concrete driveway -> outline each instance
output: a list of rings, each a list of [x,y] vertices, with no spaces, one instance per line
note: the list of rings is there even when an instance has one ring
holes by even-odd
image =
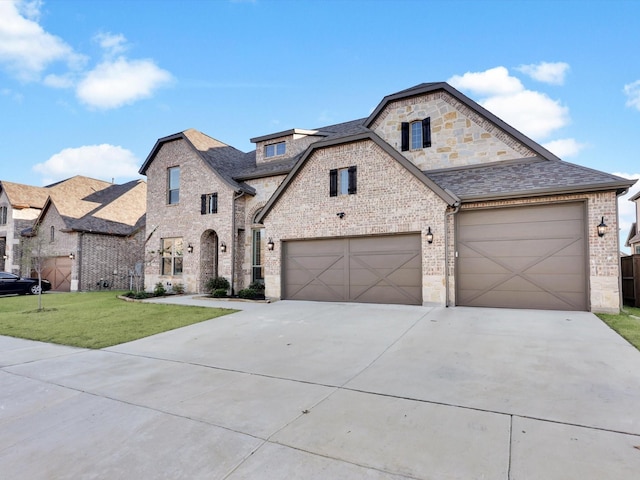
[[[590,313],[552,312],[464,308],[442,308],[282,301],[272,304],[251,304],[245,311],[122,345],[93,351],[0,337],[0,477],[10,479],[361,479],[636,479],[640,470],[640,353]]]

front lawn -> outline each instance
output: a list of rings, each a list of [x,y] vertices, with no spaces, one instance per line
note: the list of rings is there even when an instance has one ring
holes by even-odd
[[[618,314],[598,314],[597,316],[605,322],[605,323],[633,345],[640,351],[640,308],[625,306],[622,312]]]
[[[38,311],[38,297],[31,296],[0,297],[0,335],[4,335],[33,340],[79,347],[97,349],[115,345],[236,312],[238,310],[122,301],[116,297],[120,292],[107,291],[82,293],[44,294],[42,299],[44,311]]]

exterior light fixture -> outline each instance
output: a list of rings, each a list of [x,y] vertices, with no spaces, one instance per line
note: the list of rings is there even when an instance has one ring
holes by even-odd
[[[223,241],[220,246],[220,251],[223,253],[225,253],[227,249],[227,247],[225,243]]]
[[[75,259],[75,255],[72,251],[69,255],[69,257],[72,261],[73,260]]]
[[[430,227],[428,227],[428,230],[426,236],[427,242],[430,244],[432,244],[433,240],[433,234]]]
[[[604,218],[603,216],[600,223],[597,227],[597,232],[599,237],[603,237],[605,234],[607,229],[607,225],[604,222]]]
[[[190,243],[189,243],[187,248],[187,252],[191,254],[192,253],[193,253],[194,248],[192,244]]]
[[[7,260],[8,259],[8,255],[4,254],[3,257],[4,260]]]
[[[273,251],[275,245],[272,239],[273,238],[269,238],[269,240],[267,244],[267,249],[271,251]]]

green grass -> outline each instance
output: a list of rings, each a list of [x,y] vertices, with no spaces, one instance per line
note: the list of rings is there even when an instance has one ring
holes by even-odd
[[[38,298],[34,296],[17,296],[0,298],[0,334],[14,337],[92,349],[104,348],[236,312],[237,310],[202,307],[159,304],[136,302],[128,302],[117,298],[118,291],[78,293],[46,294],[42,296],[43,310],[38,312]]]
[[[637,308],[625,306],[623,311],[618,314],[598,314],[597,316],[605,322],[605,323],[633,345],[640,351],[640,308]]]

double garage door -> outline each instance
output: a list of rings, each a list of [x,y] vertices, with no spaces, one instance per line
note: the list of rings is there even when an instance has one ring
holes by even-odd
[[[585,207],[583,203],[566,203],[551,205],[505,208],[462,212],[458,213],[457,234],[457,305],[472,306],[569,310],[588,310],[587,266],[585,222]]]
[[[283,242],[283,298],[295,300],[333,301],[371,303],[408,304],[422,305],[421,285],[422,281],[421,238],[419,234],[294,241]]]

